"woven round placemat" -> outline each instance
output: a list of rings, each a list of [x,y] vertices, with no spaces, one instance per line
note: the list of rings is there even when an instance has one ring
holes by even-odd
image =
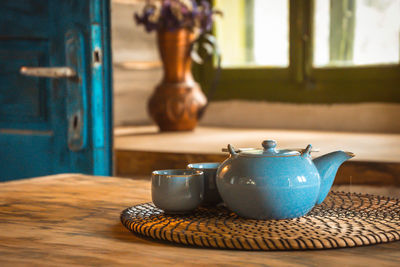
[[[245,250],[295,250],[322,249],[361,246],[400,240],[400,200],[379,196],[362,194],[338,192],[331,192],[323,203],[317,206],[305,216],[299,218],[282,220],[255,220],[242,218],[223,207],[211,208],[200,208],[188,215],[168,215],[150,203],[141,204],[124,210],[121,215],[121,221],[132,232],[159,240],[164,240],[181,244],[204,247]]]

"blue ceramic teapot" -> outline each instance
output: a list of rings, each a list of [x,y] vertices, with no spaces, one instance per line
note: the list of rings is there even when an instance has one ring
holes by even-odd
[[[232,146],[228,145],[230,157],[223,162],[218,169],[216,182],[220,195],[228,208],[243,217],[254,219],[282,219],[299,217],[305,215],[317,204],[322,203],[330,190],[339,166],[348,159],[355,155],[350,152],[338,151],[327,154],[312,160],[310,154],[312,146],[308,145],[304,150],[296,151],[275,149],[277,143],[273,140],[267,140],[262,143],[263,149],[246,150],[237,152]]]

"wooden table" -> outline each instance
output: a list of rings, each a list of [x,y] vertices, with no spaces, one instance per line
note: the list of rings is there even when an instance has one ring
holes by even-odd
[[[46,265],[118,265],[152,266],[157,265],[229,265],[300,266],[308,265],[323,266],[337,265],[342,266],[395,266],[400,264],[400,242],[396,242],[365,247],[316,251],[258,252],[235,251],[193,248],[158,242],[138,237],[132,234],[122,226],[119,220],[120,213],[124,208],[140,203],[150,201],[150,185],[148,180],[136,180],[117,178],[95,177],[69,174],[4,183],[0,183],[0,266],[31,265],[41,266]]]
[[[344,163],[339,170],[335,179],[336,184],[346,184],[395,185],[400,186],[400,134],[386,134],[335,132],[296,130],[252,129],[242,129],[207,127],[198,127],[192,132],[167,132],[159,133],[157,128],[153,126],[136,126],[132,127],[121,127],[114,129],[115,137],[114,141],[115,147],[116,169],[117,175],[127,177],[134,177],[138,175],[149,175],[153,169],[185,168],[188,163],[201,162],[220,162],[226,159],[228,153],[222,153],[220,149],[230,143],[237,147],[260,147],[263,139],[276,139],[279,148],[303,148],[311,142],[315,148],[319,148],[321,152],[313,152],[312,156],[317,157],[326,153],[342,149],[355,153],[356,157]]]

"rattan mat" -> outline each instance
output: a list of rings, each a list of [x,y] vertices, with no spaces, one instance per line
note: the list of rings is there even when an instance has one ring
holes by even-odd
[[[351,247],[383,243],[400,240],[400,200],[379,196],[362,194],[338,192],[331,192],[323,203],[317,206],[305,216],[299,218],[283,220],[257,220],[245,219],[239,216],[223,207],[211,208],[200,208],[188,215],[169,215],[165,214],[151,203],[140,204],[124,210],[121,215],[121,221],[128,229],[135,233],[156,239],[187,245],[216,248],[246,250],[294,250],[323,249],[343,247]]]

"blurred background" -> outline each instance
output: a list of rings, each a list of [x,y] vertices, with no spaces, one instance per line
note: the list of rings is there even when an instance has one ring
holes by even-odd
[[[399,69],[400,39],[400,0],[342,0],[338,1],[324,0],[307,1],[241,0],[216,0],[212,3],[225,14],[217,20],[214,29],[222,54],[222,74],[215,95],[199,125],[205,126],[342,131],[359,132],[400,133],[400,73]],[[152,125],[152,121],[147,112],[147,100],[162,77],[162,69],[157,50],[156,34],[146,32],[133,21],[133,13],[142,10],[145,0],[112,0],[112,38],[114,69],[114,126]],[[206,93],[212,78],[212,71],[204,71],[196,77]],[[215,69],[215,66],[194,66],[200,69]]]
[[[222,161],[227,157],[221,150],[228,142],[238,147],[259,147],[263,139],[276,139],[280,148],[301,148],[310,143],[321,150],[313,156],[344,148],[355,153],[357,157],[341,166],[335,184],[373,184],[400,185],[400,15],[400,0],[215,0],[211,3],[225,14],[217,19],[213,29],[222,54],[222,69],[218,85],[203,118],[194,132],[159,133],[147,112],[147,101],[162,77],[162,68],[157,49],[156,34],[145,32],[142,26],[137,26],[133,20],[133,13],[141,10],[146,2],[141,0],[112,0],[112,37],[114,68],[114,112],[116,159],[116,173],[121,176],[147,175],[154,169],[173,168],[184,168],[189,162]],[[215,58],[212,63],[193,66],[193,73],[207,95],[217,67]]]

